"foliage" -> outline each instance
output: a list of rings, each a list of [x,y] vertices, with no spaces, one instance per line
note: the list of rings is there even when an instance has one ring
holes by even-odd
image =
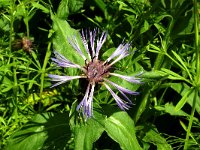
[[[186,0],[152,0],[119,0],[115,1],[97,0],[59,0],[0,0],[0,101],[0,149],[12,150],[43,149],[75,149],[79,150],[102,149],[122,149],[127,150],[138,149],[156,149],[160,150],[181,149],[200,149],[200,66],[199,25],[199,2]],[[80,41],[81,39],[78,33],[82,29],[87,30],[97,28],[108,33],[108,38],[101,50],[101,57],[104,61],[116,48],[120,43],[132,41],[131,55],[115,65],[115,72],[127,75],[133,75],[140,73],[143,85],[135,85],[125,82],[114,77],[110,79],[129,89],[139,91],[141,95],[129,97],[135,104],[127,111],[122,111],[115,105],[114,100],[108,91],[103,87],[97,86],[93,102],[94,117],[86,120],[76,110],[78,103],[82,100],[86,88],[83,80],[72,81],[51,89],[52,84],[47,74],[56,74],[77,75],[77,69],[62,69],[55,66],[50,59],[53,55],[53,51],[59,52],[73,62],[84,65],[85,63],[74,51],[68,41],[68,37],[76,35]],[[83,44],[80,49],[84,49]]]

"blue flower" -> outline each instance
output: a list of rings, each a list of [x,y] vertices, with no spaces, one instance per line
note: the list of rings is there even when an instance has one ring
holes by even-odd
[[[52,81],[58,82],[51,87],[54,87],[71,80],[76,79],[84,78],[88,80],[88,85],[86,90],[85,95],[80,103],[77,107],[77,110],[82,110],[83,114],[88,118],[92,116],[93,114],[92,104],[94,92],[95,85],[99,83],[105,86],[111,94],[115,100],[120,109],[125,110],[129,109],[132,102],[126,94],[134,95],[138,95],[139,92],[132,91],[121,86],[109,80],[107,77],[111,76],[115,76],[125,80],[129,82],[139,84],[141,83],[140,79],[133,76],[128,76],[122,75],[115,73],[110,73],[110,68],[117,62],[129,55],[130,43],[121,43],[108,59],[104,61],[99,60],[99,53],[102,46],[106,40],[107,36],[107,32],[103,32],[99,38],[98,35],[98,30],[88,31],[90,32],[84,32],[82,29],[81,36],[82,42],[86,51],[88,56],[85,56],[81,49],[76,36],[71,37],[73,38],[68,38],[69,42],[74,49],[85,61],[85,66],[81,66],[72,62],[57,52],[54,52],[56,58],[51,58],[54,63],[61,67],[68,68],[76,68],[82,70],[83,75],[75,76],[63,76],[48,74]],[[110,86],[114,87],[120,92],[124,99],[118,96],[110,87]]]

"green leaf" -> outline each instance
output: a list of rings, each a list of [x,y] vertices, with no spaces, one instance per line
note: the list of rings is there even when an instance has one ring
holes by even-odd
[[[190,83],[190,81],[176,73],[170,70],[165,68],[161,68],[161,72],[162,71],[168,74],[169,74],[168,78],[174,80],[182,80],[187,82]]]
[[[187,101],[189,96],[190,96],[190,94],[194,92],[193,88],[192,88],[188,90],[177,104],[175,108],[176,111],[178,111],[184,106]]]
[[[126,150],[140,150],[141,148],[137,140],[135,133],[135,129],[133,120],[130,118],[126,112],[119,112],[115,113],[108,118],[105,123],[105,129],[108,135],[115,141],[120,144],[121,149]]]
[[[162,50],[160,48],[153,44],[149,44],[149,46],[147,46],[148,51],[156,53],[162,53]]]
[[[15,16],[18,18],[25,17],[27,13],[27,11],[24,3],[22,2],[21,4],[17,5],[16,10]]]
[[[106,5],[103,0],[95,0],[95,2],[101,10],[103,12],[107,11],[106,10]]]
[[[83,6],[85,0],[63,0],[59,3],[61,4],[59,5],[57,13],[59,18],[65,19],[71,14],[78,12]]]
[[[148,30],[149,30],[150,26],[148,22],[148,20],[147,22],[145,19],[144,24],[140,31],[140,34],[142,34]]]
[[[166,142],[165,138],[161,136],[159,132],[158,132],[156,128],[152,128],[152,126],[149,130],[148,128],[148,131],[144,137],[143,140],[146,142],[154,144],[156,147],[157,145],[157,150],[172,150],[172,147]]]
[[[50,12],[47,8],[40,4],[38,3],[40,2],[31,2],[33,6],[34,7],[43,11],[43,12],[48,14]]]
[[[60,4],[57,11],[57,16],[62,19],[66,19],[69,15],[69,9],[68,4],[68,0],[62,0],[60,3]]]
[[[185,116],[189,117],[189,115],[183,111],[181,110],[177,111],[175,110],[175,106],[171,103],[166,103],[163,108],[163,106],[155,106],[154,108],[159,111],[165,111],[163,112],[168,113],[172,116]]]
[[[3,93],[7,92],[13,88],[14,86],[13,80],[12,82],[9,78],[8,79],[5,75],[3,78],[3,81],[0,86],[1,88],[1,92]]]
[[[172,52],[177,59],[181,64],[186,71],[189,72],[183,60],[182,59],[176,52],[172,50]]]
[[[166,30],[164,26],[158,23],[154,23],[154,25],[160,33],[162,33],[166,32]]]
[[[139,76],[142,78],[153,79],[159,79],[164,78],[168,76],[168,74],[161,71],[158,71],[156,70],[154,71],[149,72],[145,72]]]
[[[68,2],[69,10],[70,14],[76,13],[77,12],[83,7],[85,0],[67,0]]]
[[[173,89],[183,97],[191,88],[186,84],[184,83],[170,83],[170,87]],[[192,107],[195,94],[195,92],[193,92],[188,96],[187,103]],[[198,95],[196,102],[195,108],[198,113],[200,114],[200,98]]]
[[[66,147],[67,143],[70,138],[69,125],[67,124],[68,120],[68,114],[64,113],[62,114],[44,113],[46,114],[39,114],[33,117],[33,120],[27,124],[20,130],[16,131],[9,139],[8,141],[8,145],[6,146],[6,150],[14,150],[12,149],[21,150],[32,150],[41,149],[45,147],[45,149],[48,149],[53,147],[56,149],[63,149]]]
[[[75,150],[92,150],[94,142],[99,139],[104,130],[104,119],[96,117],[96,115],[94,115],[95,117],[95,119],[92,118],[86,121],[85,124],[77,125],[75,128],[75,146]]]
[[[81,43],[81,38],[79,32],[72,28],[70,26],[67,21],[60,19],[56,16],[52,15],[53,24],[53,28],[55,32],[55,37],[54,35],[53,41],[54,49],[63,55],[68,59],[74,63],[81,65],[84,65],[85,63],[85,62],[78,52],[77,53],[69,43],[67,38],[72,38],[70,37],[76,36],[77,39],[79,43],[80,47],[84,54],[86,53],[85,49],[84,49],[82,44]],[[87,56],[86,54],[85,56]]]

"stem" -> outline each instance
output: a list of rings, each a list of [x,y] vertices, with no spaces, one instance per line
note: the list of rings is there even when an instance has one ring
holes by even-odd
[[[44,86],[44,80],[46,71],[46,67],[49,59],[51,55],[51,49],[50,51],[51,45],[51,41],[48,45],[47,51],[45,57],[44,62],[42,67],[40,81],[41,81],[40,84],[40,99],[42,99],[42,95]],[[39,109],[40,111],[40,108]]]
[[[195,42],[196,56],[196,62],[197,70],[197,74],[196,81],[197,79],[197,84],[199,84],[200,72],[200,58],[199,43],[199,37],[198,24],[199,26],[198,19],[199,19],[198,15],[197,4],[197,0],[194,0],[194,20],[195,34]]]
[[[175,59],[168,54],[166,53],[165,55],[170,59],[178,66],[183,70],[185,70],[187,73],[190,79],[191,82],[193,80],[191,75],[188,69],[183,67],[183,66],[178,63]]]
[[[14,14],[15,4],[15,0],[12,0],[12,2],[10,10],[10,31],[9,44],[9,49],[11,53],[12,49],[12,41],[13,33],[13,29],[14,17],[15,19]]]
[[[191,133],[190,134],[191,130],[193,121],[195,110],[196,105],[196,101],[198,97],[198,90],[196,87],[195,92],[195,96],[194,96],[192,108],[189,122],[189,125],[188,125],[186,137],[184,145],[184,150],[187,150],[188,145],[189,141],[189,137]]]
[[[163,52],[167,54],[167,50],[169,46],[168,46],[170,42],[170,34],[172,29],[174,25],[173,19],[170,15],[169,17],[171,20],[171,21],[168,28],[165,36],[163,40],[164,41],[161,41],[162,46],[161,48]],[[159,53],[156,58],[154,65],[154,69],[157,70],[159,70],[161,67],[163,63],[165,55],[160,53]]]
[[[13,64],[14,62],[13,71],[13,81],[14,79],[13,83],[14,81],[13,92],[13,97],[12,101],[14,108],[13,106],[13,111],[17,120],[18,116],[17,118],[18,115],[18,113],[17,109],[18,111],[17,107],[18,95],[18,85],[17,74],[16,65],[15,61],[16,63],[15,58],[13,58]]]
[[[29,17],[27,15],[25,19],[24,17],[24,21],[26,26],[27,38],[29,38],[29,23],[27,18]]]
[[[134,119],[134,121],[136,124],[139,119],[141,115],[144,111],[145,110],[147,105],[148,105],[149,101],[149,96],[150,98],[151,91],[150,87],[146,87],[143,93],[144,93],[141,98],[140,100],[140,104],[139,102],[136,108],[135,107],[135,112],[133,117]]]

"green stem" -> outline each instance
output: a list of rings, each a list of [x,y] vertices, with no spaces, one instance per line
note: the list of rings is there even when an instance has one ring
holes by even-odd
[[[178,66],[183,70],[185,70],[187,73],[190,79],[191,82],[193,80],[191,75],[188,69],[183,67],[182,65],[178,63],[175,59],[168,54],[166,53],[165,55],[170,59]]]
[[[45,57],[42,68],[41,72],[40,83],[40,99],[42,99],[42,95],[44,86],[44,80],[46,71],[46,67],[49,59],[51,55],[51,48],[50,50],[51,46],[51,41],[48,45],[47,51]]]
[[[26,26],[27,38],[29,38],[29,23],[27,18],[29,18],[27,17],[23,19],[25,20],[24,21]]]
[[[161,41],[162,46],[161,48],[164,53],[167,53],[168,46],[170,39],[170,34],[172,29],[174,25],[173,18],[171,16],[167,16],[171,19],[171,21],[167,30],[165,37],[164,37],[163,41]],[[156,58],[154,65],[154,69],[157,70],[159,70],[161,67],[163,63],[165,55],[160,53],[159,53]]]
[[[134,121],[136,124],[139,119],[142,113],[143,113],[147,106],[149,102],[149,98],[151,93],[151,91],[150,87],[146,87],[144,91],[144,93],[141,98],[139,103],[138,103],[136,108],[135,109],[134,118],[133,116],[134,119]]]
[[[195,42],[196,56],[196,62],[197,70],[197,74],[196,81],[197,79],[197,84],[200,84],[199,81],[200,83],[199,77],[200,79],[200,58],[199,43],[199,37],[198,24],[199,26],[198,19],[199,21],[197,6],[197,0],[194,0],[194,19],[195,33]]]
[[[14,117],[18,118],[17,115],[18,117],[18,113],[17,109],[18,111],[17,107],[18,95],[18,84],[17,75],[16,62],[14,57],[13,62],[14,63],[13,70],[13,81],[14,79],[13,83],[14,81],[13,92],[13,97],[12,101],[14,108],[13,106],[13,111],[16,116]]]
[[[189,122],[189,125],[188,125],[186,137],[184,145],[184,150],[187,150],[189,141],[189,139],[191,132],[192,125],[194,117],[195,109],[196,105],[196,101],[198,97],[198,90],[196,87],[195,92],[195,96],[194,96],[192,108]]]
[[[9,44],[9,49],[11,53],[12,49],[12,40],[13,34],[14,30],[13,32],[14,28],[13,30],[14,18],[15,18],[14,15],[15,4],[15,0],[12,0],[12,2],[10,10],[10,31]]]

